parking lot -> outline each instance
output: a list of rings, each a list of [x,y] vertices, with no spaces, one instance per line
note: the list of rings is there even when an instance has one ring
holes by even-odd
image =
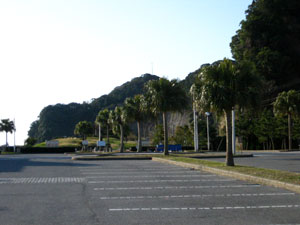
[[[257,167],[262,168],[273,169],[285,171],[295,172],[300,173],[300,151],[284,152],[261,151],[247,151],[245,152],[249,154],[253,154],[253,158],[236,158],[234,159],[235,163],[240,165]],[[223,162],[226,160],[223,158],[215,158],[213,159],[205,159],[207,160]],[[243,152],[239,152],[239,154],[243,154]]]
[[[7,224],[300,224],[300,195],[287,190],[253,184],[198,171],[146,160],[134,161],[130,160],[106,161],[72,161],[66,157],[44,156],[40,158],[36,156],[26,158],[12,159],[0,158],[0,163],[6,160],[6,164],[10,162],[16,166],[18,159],[23,166],[17,170],[1,172],[0,189],[1,196],[0,207],[2,220]],[[17,212],[17,216],[8,216],[12,212]],[[3,171],[2,165],[0,171]]]
[[[300,196],[289,191],[247,183],[202,172],[150,161],[117,161],[115,162],[101,162],[96,166],[79,168],[81,173],[87,180],[92,204],[103,212],[105,223],[122,224],[287,224],[298,223],[300,219],[299,210]]]

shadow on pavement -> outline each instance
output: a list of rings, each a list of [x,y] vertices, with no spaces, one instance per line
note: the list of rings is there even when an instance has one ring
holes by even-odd
[[[49,159],[45,158],[41,159],[19,158],[0,158],[0,175],[1,173],[14,172],[18,172],[22,171],[25,167],[35,167],[33,166],[41,167],[45,166],[45,167],[49,166],[62,167],[74,167],[78,166],[83,167],[97,166],[97,164],[76,163],[72,162],[64,162],[46,161],[49,160],[53,160],[53,158]]]

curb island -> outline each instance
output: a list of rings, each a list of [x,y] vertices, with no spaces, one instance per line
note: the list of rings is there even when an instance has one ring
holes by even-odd
[[[265,178],[258,177],[256,176],[244,174],[242,173],[229,171],[210,167],[206,166],[193,164],[191,163],[179,162],[171,160],[159,158],[157,157],[153,157],[152,160],[154,161],[171,164],[187,168],[195,169],[220,175],[238,179],[240,180],[261,184],[271,186],[279,188],[283,188],[292,191],[299,193],[300,193],[300,185],[297,185],[284,182]]]

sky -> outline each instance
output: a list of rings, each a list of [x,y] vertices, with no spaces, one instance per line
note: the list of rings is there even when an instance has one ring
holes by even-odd
[[[39,113],[44,107],[59,103],[68,104],[72,102],[89,102],[94,98],[107,94],[115,88],[132,79],[146,73],[152,73],[161,77],[184,79],[191,72],[196,71],[203,63],[211,63],[224,57],[231,58],[230,44],[231,38],[240,27],[241,20],[245,19],[245,11],[253,0],[0,0],[0,119],[6,119],[15,120],[16,130],[16,144],[20,145],[24,144],[31,123],[38,119]],[[5,144],[5,133],[1,132],[0,137],[0,145]],[[8,141],[10,145],[14,144],[14,135],[8,134]]]

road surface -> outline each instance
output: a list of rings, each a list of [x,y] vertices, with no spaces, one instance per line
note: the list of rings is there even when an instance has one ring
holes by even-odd
[[[40,225],[64,224],[69,225],[123,224],[181,224],[300,224],[300,195],[286,190],[249,183],[208,173],[155,162],[149,160],[137,161],[128,160],[122,161],[71,161],[69,156],[61,155],[28,155],[6,156],[1,155],[0,162],[0,224],[11,225],[35,224]]]

